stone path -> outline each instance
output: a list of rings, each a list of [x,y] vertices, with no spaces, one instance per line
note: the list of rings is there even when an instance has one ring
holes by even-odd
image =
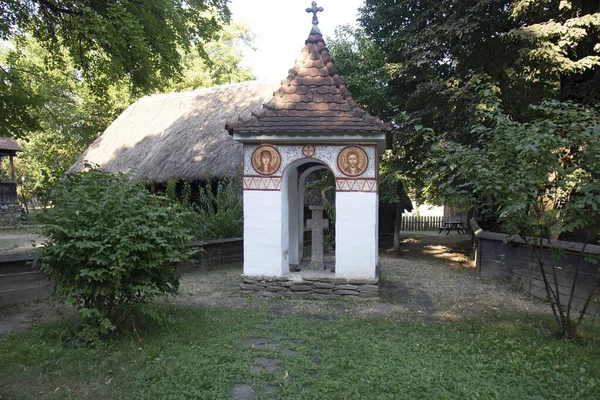
[[[242,344],[250,347],[257,352],[257,357],[254,358],[249,366],[250,373],[258,375],[263,374],[272,374],[286,380],[292,379],[285,367],[285,357],[303,357],[303,355],[292,349],[282,348],[278,342],[283,336],[276,333],[267,338],[253,338],[244,340]],[[246,383],[239,383],[231,387],[231,400],[250,400],[258,398],[258,394],[264,392],[267,396],[277,389],[273,386],[265,385],[257,394],[257,389]],[[315,356],[308,359],[317,366],[321,365],[321,360]],[[294,341],[293,346],[301,346],[302,342],[298,341]],[[277,398],[271,397],[265,397],[269,400],[274,400]],[[283,359],[277,358],[283,356]]]

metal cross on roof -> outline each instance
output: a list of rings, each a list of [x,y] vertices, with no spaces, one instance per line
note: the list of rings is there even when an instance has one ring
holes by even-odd
[[[311,8],[307,8],[306,11],[308,13],[313,13],[313,16],[312,23],[315,28],[317,24],[318,26],[317,12],[321,12],[325,9],[322,7],[317,7],[317,3],[314,1],[312,2],[312,6]]]

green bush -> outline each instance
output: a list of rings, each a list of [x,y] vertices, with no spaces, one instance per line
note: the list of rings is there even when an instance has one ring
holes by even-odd
[[[78,308],[81,322],[79,337],[85,342],[108,338],[129,323],[134,327],[134,317],[144,312],[155,318],[151,308],[141,306],[153,301],[158,295],[176,293],[179,285],[178,264],[187,260],[189,255],[189,242],[192,238],[186,223],[187,213],[167,198],[149,195],[143,182],[132,182],[124,174],[112,174],[97,168],[93,168],[85,172],[71,174],[58,184],[52,195],[52,207],[41,213],[39,217],[46,240],[41,249],[36,265],[55,282],[57,293],[65,295]]]
[[[218,182],[214,191],[211,184],[200,189],[198,200],[194,205],[197,215],[198,225],[200,229],[197,233],[198,238],[202,240],[231,238],[236,237],[241,237],[243,234],[243,204],[241,175],[237,174],[231,177],[226,177]]]

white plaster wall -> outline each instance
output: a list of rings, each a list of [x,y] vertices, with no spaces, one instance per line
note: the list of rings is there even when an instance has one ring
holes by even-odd
[[[285,173],[282,180],[281,189],[281,228],[280,232],[281,238],[281,255],[280,260],[283,274],[289,272],[290,254],[290,248],[289,250],[291,222],[290,219],[291,218],[290,211],[291,202],[297,201],[296,194],[297,190],[293,189],[297,181],[297,170],[294,168],[290,168]],[[292,212],[295,216],[295,208]]]
[[[288,265],[291,264],[295,265],[299,264],[299,249],[297,244],[299,240],[299,220],[298,216],[299,208],[298,204],[299,200],[298,185],[298,178],[297,169],[295,168],[289,171],[290,175],[287,184],[288,184],[289,216],[289,241],[288,245],[289,251],[289,260]]]
[[[282,263],[284,249],[282,241],[282,191],[275,191],[244,190],[244,274],[251,275],[281,276],[285,272]],[[287,221],[285,225],[287,234]]]
[[[336,197],[336,277],[353,278],[375,278],[378,253],[377,218],[378,198],[377,193],[355,192],[341,192],[337,191]]]

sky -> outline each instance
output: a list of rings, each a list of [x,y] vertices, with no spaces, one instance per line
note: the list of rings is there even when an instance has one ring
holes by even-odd
[[[245,22],[256,36],[255,45],[257,51],[246,51],[243,65],[251,67],[256,77],[261,80],[281,80],[287,77],[289,69],[293,67],[302,47],[312,27],[312,13],[306,13],[306,9],[311,7],[312,0],[231,0],[229,6],[234,21]],[[317,7],[323,7],[325,11],[317,13],[319,21],[319,28],[325,38],[333,35],[336,26],[346,24],[357,25],[358,8],[362,5],[363,0],[317,0]]]

